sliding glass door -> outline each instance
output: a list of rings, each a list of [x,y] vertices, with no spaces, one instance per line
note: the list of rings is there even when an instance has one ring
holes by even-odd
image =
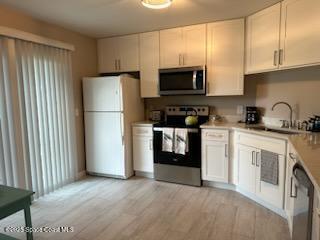
[[[0,143],[0,180],[5,184],[15,186],[22,182],[16,178],[20,177],[19,170],[23,170],[22,176],[25,187],[31,189],[36,192],[36,197],[41,196],[58,188],[74,180],[76,176],[77,164],[75,145],[75,133],[73,108],[73,97],[71,69],[71,55],[70,51],[19,40],[9,39],[12,52],[8,54],[0,47],[0,53],[3,63],[0,69],[0,104],[1,119],[0,134],[1,138]],[[13,147],[18,145],[12,143],[15,139],[10,139],[17,135],[10,132],[11,127],[19,131],[20,138],[18,144],[22,157],[17,161],[15,155],[18,151]],[[14,102],[18,110],[18,116],[10,114],[10,109],[15,109],[7,103]],[[12,92],[16,94],[16,99],[7,94]],[[15,88],[6,85],[16,83]]]

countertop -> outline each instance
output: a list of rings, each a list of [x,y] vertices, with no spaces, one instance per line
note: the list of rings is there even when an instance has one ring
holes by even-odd
[[[288,140],[288,139],[290,135],[277,133],[275,132],[270,132],[262,130],[255,129],[250,127],[244,123],[232,123],[214,122],[210,122],[210,121],[206,123],[201,125],[200,128],[207,129],[221,129],[232,130],[236,130],[253,134],[269,137],[281,139]],[[253,127],[256,126],[264,126],[262,125],[256,124],[258,125],[249,125]]]
[[[132,126],[148,127],[152,127],[153,125],[157,123],[158,122],[147,120],[143,121],[141,121],[133,123]]]
[[[307,134],[302,134],[291,136],[290,135],[289,140],[296,152],[301,163],[307,172],[309,176],[316,188],[320,191],[320,133],[311,133]]]
[[[309,176],[315,187],[320,191],[320,133],[307,133],[291,135],[284,134],[264,131],[262,130],[250,129],[245,124],[233,123],[225,123],[207,122],[199,127],[206,129],[226,129],[237,130],[246,132],[270,137],[279,138],[286,140],[291,143],[296,152],[301,163],[305,169]]]

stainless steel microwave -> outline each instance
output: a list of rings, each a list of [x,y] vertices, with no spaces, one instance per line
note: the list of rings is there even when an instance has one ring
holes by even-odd
[[[192,67],[169,69],[159,69],[159,94],[162,95],[204,95],[206,92],[206,69],[204,65],[199,67]]]

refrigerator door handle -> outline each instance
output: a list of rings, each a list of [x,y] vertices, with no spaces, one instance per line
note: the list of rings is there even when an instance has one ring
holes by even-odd
[[[123,115],[122,113],[120,117],[120,121],[121,135],[122,144],[124,147],[124,126],[123,119]]]

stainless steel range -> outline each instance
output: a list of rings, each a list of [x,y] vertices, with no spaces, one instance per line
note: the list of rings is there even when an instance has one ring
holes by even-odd
[[[205,106],[170,106],[166,108],[166,121],[163,123],[155,124],[153,129],[154,135],[154,173],[156,181],[157,180],[178,183],[197,186],[201,186],[201,134],[200,125],[208,121],[209,117],[209,107]],[[164,151],[163,145],[165,136],[164,131],[170,131],[171,128],[175,135],[178,128],[179,130],[186,133],[186,137],[188,149],[185,153],[178,153],[173,149],[172,151],[168,150]],[[194,115],[198,120],[196,124],[190,126],[185,124],[185,118],[190,115]],[[173,147],[176,143],[177,137],[173,137]]]

